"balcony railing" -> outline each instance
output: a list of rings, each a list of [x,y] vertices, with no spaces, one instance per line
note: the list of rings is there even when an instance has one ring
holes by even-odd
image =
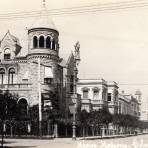
[[[25,83],[23,84],[0,84],[0,89],[3,90],[11,90],[9,89],[13,90],[24,89],[29,89],[31,85],[31,84],[26,83],[28,84]]]
[[[81,99],[81,103],[84,104],[91,104],[91,100],[89,99]]]
[[[91,103],[94,104],[105,104],[107,102],[103,100],[91,100]]]

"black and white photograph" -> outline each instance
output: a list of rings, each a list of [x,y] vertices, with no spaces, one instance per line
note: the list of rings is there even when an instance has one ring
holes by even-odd
[[[0,148],[148,148],[148,0],[0,0]]]

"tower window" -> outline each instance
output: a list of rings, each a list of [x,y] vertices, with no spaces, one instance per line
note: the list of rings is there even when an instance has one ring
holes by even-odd
[[[4,78],[5,72],[4,68],[0,68],[0,84],[3,84],[4,82]]]
[[[8,84],[13,84],[14,82],[15,69],[14,68],[10,68],[8,74]]]
[[[48,36],[46,40],[46,48],[51,48],[51,38]]]
[[[11,58],[11,54],[10,49],[5,49],[4,54],[4,59],[7,60]]]
[[[44,48],[44,36],[40,36],[39,41],[39,48]]]
[[[53,39],[52,44],[52,49],[55,49],[56,48],[56,44],[55,39]]]
[[[38,40],[36,36],[34,36],[33,39],[33,48],[37,48],[38,46]]]

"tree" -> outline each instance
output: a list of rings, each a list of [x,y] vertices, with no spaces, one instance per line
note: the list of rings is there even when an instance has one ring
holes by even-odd
[[[82,110],[79,114],[79,117],[80,125],[82,128],[83,137],[85,137],[85,133],[87,132],[85,132],[87,128],[88,124],[88,120],[89,114],[86,110]]]
[[[12,94],[7,90],[8,91],[2,92],[4,91],[0,91],[0,112],[1,126],[2,140],[1,144],[3,148],[4,131],[4,125],[6,120],[13,120],[11,119],[16,118],[17,113],[16,108],[17,108],[16,106],[17,102],[17,98],[16,96]]]

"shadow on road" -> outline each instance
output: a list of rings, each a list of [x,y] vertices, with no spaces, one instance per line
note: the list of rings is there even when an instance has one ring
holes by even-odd
[[[37,147],[35,146],[4,146],[2,147],[1,144],[1,140],[0,143],[0,148],[31,148]],[[17,142],[14,141],[4,141],[4,145],[15,143]]]
[[[0,146],[0,148],[32,148],[37,146],[2,146],[4,147]]]

